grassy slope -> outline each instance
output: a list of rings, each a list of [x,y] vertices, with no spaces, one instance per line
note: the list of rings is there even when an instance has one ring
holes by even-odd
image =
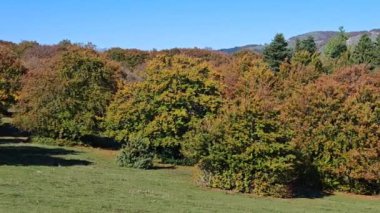
[[[343,195],[336,195],[313,199],[305,198],[289,199],[255,198],[251,196],[239,194],[228,194],[222,191],[212,190],[198,187],[192,181],[191,168],[181,167],[174,169],[160,169],[148,171],[120,168],[115,165],[113,152],[93,149],[79,148],[66,149],[58,147],[0,142],[0,212],[329,212],[380,212],[380,199]]]

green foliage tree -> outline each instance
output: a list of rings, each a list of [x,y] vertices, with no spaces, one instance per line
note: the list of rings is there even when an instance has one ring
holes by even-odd
[[[292,64],[292,66],[298,65],[299,64],[307,66],[311,63],[315,66],[320,69],[322,69],[322,63],[319,59],[319,53],[315,52],[317,51],[317,47],[313,37],[311,36],[310,36],[305,39],[301,40],[297,39],[296,42],[295,48],[290,64]]]
[[[283,62],[287,59],[290,59],[291,53],[287,46],[288,46],[288,44],[285,39],[283,35],[284,34],[276,34],[272,42],[267,46],[265,48],[263,52],[264,58],[265,60],[269,65],[273,71],[279,71],[279,68],[282,62]]]
[[[117,67],[111,66],[93,50],[74,47],[73,48],[62,52],[57,55],[44,66],[40,66],[40,69],[32,71],[25,76],[19,102],[17,107],[18,112],[15,118],[15,124],[21,128],[32,132],[41,136],[76,140],[86,135],[96,134],[99,129],[99,122],[105,113],[106,107],[111,99],[115,89],[115,83],[113,77]]]
[[[346,42],[348,38],[348,37],[343,28],[344,27],[340,27],[339,30],[340,30],[338,34],[330,39],[326,45],[324,50],[324,54],[328,57],[332,59],[337,59],[340,57],[348,50]]]
[[[133,71],[138,65],[143,63],[148,59],[149,55],[149,53],[144,51],[133,49],[112,48],[106,51],[106,55],[111,59],[120,62],[129,69]]]
[[[380,35],[378,35],[375,42],[375,65],[378,67],[380,67]]]
[[[305,66],[312,65],[317,69],[319,70],[323,70],[324,69],[322,61],[320,59],[320,54],[318,53],[311,53],[308,51],[304,51],[304,50],[302,51],[298,51],[294,53],[290,63],[292,66],[303,65]],[[281,71],[281,66],[280,69]]]
[[[314,54],[317,50],[317,47],[314,38],[312,36],[308,36],[306,39],[300,40],[296,40],[295,52],[306,51],[310,53],[310,54]]]
[[[376,58],[375,53],[375,46],[370,37],[366,34],[364,34],[360,39],[358,43],[355,47],[352,54],[351,58],[355,64],[362,64],[362,63],[366,64],[370,64],[375,63]]]
[[[215,117],[209,117],[186,135],[187,139],[185,155],[198,161],[198,165],[200,170],[199,181],[207,186],[244,192],[282,197],[291,196],[290,184],[296,177],[296,158],[295,151],[289,143],[290,133],[280,122],[276,101],[272,95],[272,89],[275,82],[275,75],[261,59],[249,54],[245,53],[237,56],[234,67],[237,77],[233,82],[227,81],[229,85],[235,87],[233,95],[229,95],[221,112]]]
[[[151,142],[150,146],[159,157],[164,160],[170,159],[177,160],[182,159],[181,149],[183,142],[183,136],[196,121],[203,118],[209,114],[216,113],[221,103],[220,94],[217,81],[214,80],[213,73],[207,64],[201,63],[197,60],[181,56],[170,56],[160,55],[150,62],[148,67],[146,80],[142,82],[134,83],[128,85],[118,92],[108,111],[105,124],[109,136],[113,137],[118,141],[128,144],[133,142],[132,138],[136,135],[146,138]]]
[[[208,186],[213,187],[261,195],[268,195],[282,197],[291,196],[290,183],[296,179],[296,157],[295,152],[289,142],[289,133],[280,123],[278,119],[278,112],[272,111],[265,111],[256,105],[258,103],[247,103],[239,106],[232,106],[228,108],[218,117],[204,122],[202,127],[194,134],[189,134],[189,140],[193,141],[190,153],[199,158],[200,182]]]
[[[61,40],[58,44],[58,46],[63,46],[61,47],[69,46],[73,45],[71,41],[68,39],[65,39]]]

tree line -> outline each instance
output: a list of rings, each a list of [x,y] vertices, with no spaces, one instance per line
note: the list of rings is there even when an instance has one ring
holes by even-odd
[[[361,194],[380,194],[380,71],[380,35],[374,41],[367,35],[363,35],[356,46],[347,46],[347,36],[343,29],[320,51],[312,37],[297,41],[292,50],[282,34],[277,34],[261,55],[247,50],[232,55],[201,49],[175,49],[159,51],[147,51],[112,48],[103,52],[97,51],[92,44],[73,44],[67,39],[56,45],[41,45],[35,42],[22,42],[18,44],[7,42],[0,42],[0,77],[1,111],[5,114],[9,111],[14,111],[13,122],[16,127],[29,132],[35,142],[66,145],[91,143],[88,138],[101,137],[108,141],[116,141],[123,146],[117,159],[120,166],[148,169],[152,168],[156,160],[167,163],[197,166],[198,183],[206,186],[255,194],[282,197],[292,197],[301,189],[348,191]]]

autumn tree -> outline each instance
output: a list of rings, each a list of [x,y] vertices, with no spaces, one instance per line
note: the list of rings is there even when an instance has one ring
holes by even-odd
[[[267,46],[265,48],[263,52],[264,58],[265,60],[269,65],[273,71],[279,71],[280,64],[286,60],[286,59],[290,59],[291,53],[290,55],[290,50],[287,48],[288,44],[283,35],[284,34],[276,34],[274,38],[271,43]]]
[[[99,129],[100,118],[104,116],[106,107],[111,99],[115,89],[115,85],[113,77],[114,73],[117,68],[110,65],[93,50],[73,47],[62,52],[58,52],[55,56],[36,69],[31,71],[24,77],[20,100],[17,106],[18,112],[15,119],[15,124],[19,127],[41,136],[77,140],[86,135],[96,134]]]
[[[26,73],[26,69],[21,63],[15,52],[10,49],[6,46],[0,45],[0,111],[3,113],[7,111],[9,107],[15,103],[18,98],[18,94],[21,87],[21,82],[22,75]]]
[[[269,67],[260,58],[252,54],[244,53],[237,56],[232,67],[236,69],[236,80],[227,83],[235,87],[232,96],[228,96],[226,102],[218,115],[214,117],[209,117],[205,120],[200,122],[196,127],[186,135],[189,142],[186,145],[185,154],[199,162],[198,166],[200,172],[198,181],[206,186],[262,195],[268,195],[281,197],[292,196],[290,184],[297,176],[295,166],[296,158],[295,151],[290,144],[290,133],[286,127],[281,125],[279,118],[278,104],[272,91],[275,80],[275,75]]]
[[[35,41],[23,41],[19,43],[15,49],[16,52],[18,56],[19,56],[23,55],[25,51],[29,49],[34,47],[39,46],[39,45],[40,44]]]
[[[347,191],[364,194],[378,194],[380,190],[379,158],[380,148],[379,143],[380,113],[380,76],[378,72],[372,74],[365,66],[356,66],[336,71],[332,76],[323,76],[316,81],[300,89],[287,101],[283,116],[285,121],[285,125],[290,126],[294,132],[293,143],[302,155],[303,170],[306,182],[320,181],[324,189]]]
[[[137,147],[129,144],[135,142],[148,141],[147,149],[151,149],[159,157],[164,160],[179,160],[183,158],[181,151],[183,144],[183,136],[196,121],[217,112],[221,103],[220,94],[217,81],[214,80],[213,73],[208,64],[201,63],[197,60],[181,56],[174,56],[160,55],[150,62],[147,69],[147,73],[145,81],[128,84],[121,90],[116,95],[107,112],[105,123],[108,135],[123,143],[128,147]]]

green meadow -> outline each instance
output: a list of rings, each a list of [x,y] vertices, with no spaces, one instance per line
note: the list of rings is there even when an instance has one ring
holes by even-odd
[[[380,198],[343,194],[313,196],[288,199],[266,198],[199,187],[193,180],[193,167],[171,167],[163,165],[158,166],[151,170],[143,170],[118,167],[115,161],[116,151],[80,147],[71,148],[23,143],[13,138],[6,138],[1,140],[0,149],[0,212],[140,212],[356,212],[380,212]]]

